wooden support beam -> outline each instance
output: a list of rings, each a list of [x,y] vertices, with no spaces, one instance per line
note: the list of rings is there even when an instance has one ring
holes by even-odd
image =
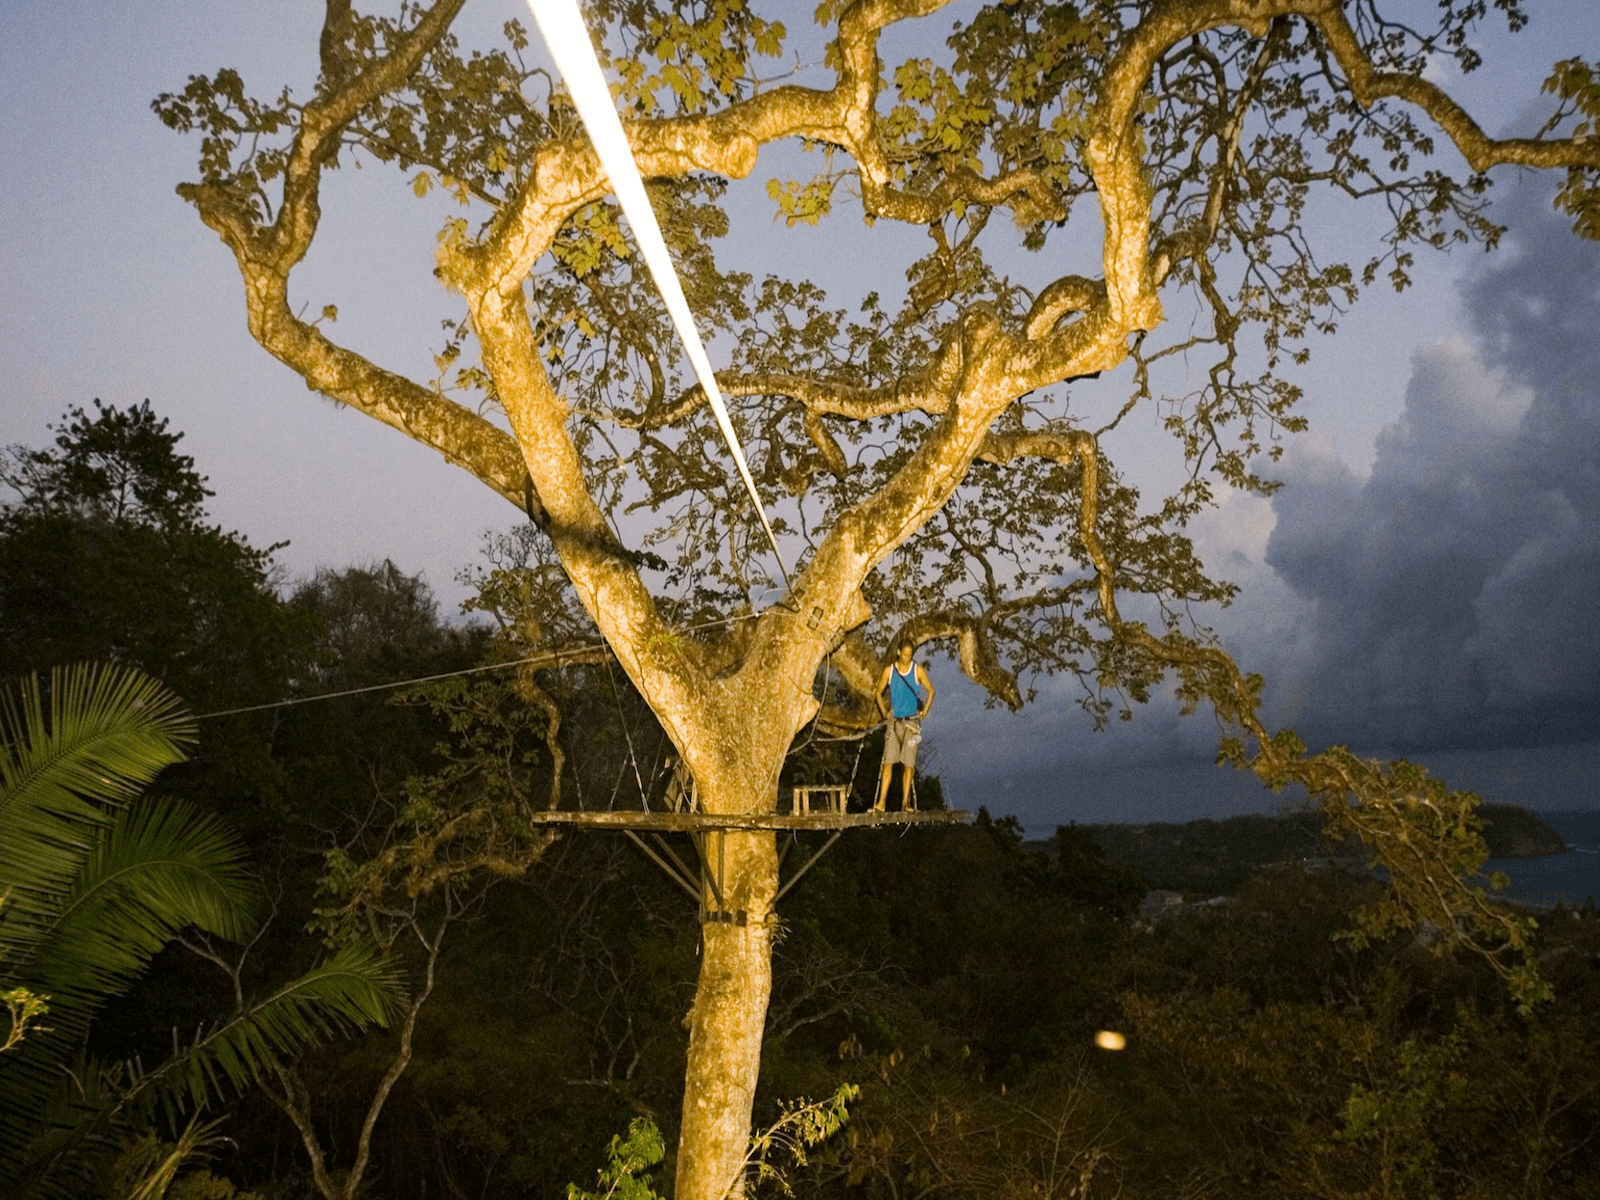
[[[701,893],[689,880],[687,872],[679,862],[677,871],[651,849],[632,829],[624,828],[620,830],[631,840],[675,882],[679,884],[698,904],[703,904]],[[676,855],[672,855],[673,861],[677,862]]]
[[[827,842],[801,866],[789,880],[779,888],[773,899],[774,905],[783,898],[841,837],[845,830],[841,829],[834,832]]]

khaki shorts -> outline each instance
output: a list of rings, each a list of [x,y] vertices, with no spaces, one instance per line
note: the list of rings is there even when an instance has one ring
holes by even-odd
[[[915,768],[917,751],[922,737],[920,717],[890,719],[886,731],[883,765],[887,767],[899,763],[911,768]]]

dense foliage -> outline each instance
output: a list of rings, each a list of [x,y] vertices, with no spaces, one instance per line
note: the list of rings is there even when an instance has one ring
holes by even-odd
[[[821,1063],[911,1089],[890,1109],[864,1108],[815,1186],[1083,1192],[1124,1171],[1130,1188],[1277,1187],[1337,1195],[1440,1189],[1467,1171],[1435,1135],[1460,1098],[1450,1037],[1472,1040],[1469,1020],[1383,1024],[1406,932],[1424,920],[1509,983],[1528,1022],[1550,994],[1534,922],[1497,904],[1471,877],[1485,850],[1474,802],[1413,766],[1311,748],[1261,718],[1262,681],[1218,646],[1192,608],[1233,594],[1198,561],[1185,528],[1226,487],[1266,492],[1282,434],[1302,428],[1295,370],[1364,287],[1407,284],[1416,252],[1499,238],[1484,199],[1494,165],[1566,170],[1558,204],[1590,236],[1599,159],[1591,69],[1577,58],[1553,70],[1551,123],[1531,137],[1490,138],[1430,76],[1438,54],[1473,68],[1483,19],[1527,20],[1526,0],[1445,2],[1425,27],[1398,22],[1390,0],[1027,0],[960,7],[930,0],[819,4],[819,66],[782,81],[761,78],[791,32],[738,0],[599,0],[588,7],[700,319],[727,339],[737,417],[794,569],[774,571],[648,288],[582,126],[515,21],[492,46],[464,49],[452,28],[464,0],[433,0],[374,15],[326,0],[313,91],[254,94],[226,67],[155,99],[161,120],[200,137],[197,176],[177,189],[234,257],[254,339],[316,390],[430,445],[530,516],[537,532],[483,602],[503,623],[493,654],[569,664],[433,689],[398,714],[353,696],[328,720],[245,711],[224,716],[187,782],[226,806],[285,879],[282,935],[253,959],[293,958],[304,921],[337,943],[363,932],[406,963],[412,986],[392,1043],[370,1042],[366,1075],[311,1055],[264,1081],[325,1200],[349,1200],[427,1139],[387,1140],[472,930],[576,928],[569,942],[503,938],[503,980],[523,980],[498,1048],[543,1039],[542,1005],[588,1016],[590,1072],[564,1076],[566,1040],[536,1065],[672,1126],[649,1072],[683,1051],[675,1188],[682,1200],[721,1200],[744,1168],[773,1074],[789,1059],[820,1072],[806,1096],[841,1095]],[[807,879],[872,936],[776,910],[780,862],[770,833],[717,835],[739,921],[685,929],[663,907],[619,904],[576,858],[595,908],[537,902],[554,840],[527,818],[538,803],[563,804],[573,748],[623,782],[642,733],[686,766],[711,817],[770,812],[796,739],[862,732],[882,647],[894,636],[947,652],[993,700],[1019,708],[1040,675],[1076,676],[1091,720],[1127,715],[1164,685],[1228,727],[1220,755],[1274,787],[1297,783],[1388,866],[1347,942],[1341,988],[1316,999],[1163,990],[1168,959],[1141,952],[1125,914],[1135,889],[1075,836],[1043,870],[999,824],[891,863],[857,845]],[[272,593],[260,554],[197,523],[202,487],[187,464],[142,487],[173,442],[146,411],[73,416],[55,451],[14,457],[16,584],[2,600],[33,647],[112,637],[109,653],[146,664],[205,709],[252,707],[204,690],[305,691],[416,636],[443,661],[479,648],[442,630],[398,571],[317,583],[293,606]],[[450,195],[433,275],[459,302],[428,380],[409,379],[334,339],[337,304],[290,298],[322,222],[328,172],[379,163],[358,185]],[[717,265],[727,190],[783,141],[823,152],[811,179],[770,179],[766,193],[789,223],[819,220],[852,188],[868,221],[926,232],[894,267],[906,293],[829,299],[806,277],[757,280]],[[1249,1054],[1186,1065],[1174,1081],[1131,1052],[1120,1077],[1060,1058],[1093,1013],[1127,1024],[1139,1045],[1189,1047],[1211,1026],[1266,1045],[1284,1020],[1305,1060],[1228,1159],[1186,1166],[1180,1113],[1159,1146],[1116,1167],[1138,1088],[1179,1108],[1183,1084],[1253,1096],[1267,1087]],[[134,566],[191,548],[218,556],[150,598],[173,642],[126,613],[94,569],[67,588],[26,577],[74,537],[85,562],[111,544]],[[1138,408],[1174,435],[1161,496],[1141,496],[1114,461],[1119,425]],[[1319,195],[1372,201],[1374,250],[1350,263],[1325,255],[1314,216]],[[1050,1071],[1068,1081],[1026,1109],[1056,1131],[1050,1155],[1003,1106]],[[511,1135],[487,1142],[480,1191],[531,1169]],[[933,56],[882,61],[892,38],[928,20],[944,36]],[[695,950],[700,978],[686,1016],[663,965]],[[789,953],[800,955],[823,1008],[790,1007]],[[1499,1021],[1498,1000],[1463,985],[1461,1012]],[[207,944],[201,953],[239,984],[247,967]],[[440,1164],[473,1139],[467,1125],[433,1150]],[[972,1167],[946,1146],[1007,1147]],[[347,1084],[348,1109],[332,1120],[321,1092]],[[466,1168],[439,1166],[437,1185],[461,1192]],[[1140,1175],[1169,1148],[1179,1159],[1167,1176]],[[592,702],[603,673],[615,720]],[[1365,1075],[1338,1071],[1381,1046]],[[311,851],[326,869],[311,905]],[[1439,166],[1445,141],[1467,170]],[[930,864],[908,887],[900,863]]]
[[[1123,908],[1086,896],[1074,855],[1024,845],[1006,822],[981,822],[977,829],[855,835],[828,853],[787,901],[754,1123],[776,1121],[784,1101],[858,1084],[849,1123],[788,1178],[800,1195],[1145,1197],[1589,1196],[1600,1181],[1600,1156],[1592,1138],[1600,1102],[1587,1047],[1600,1032],[1600,914],[1555,917],[1540,943],[1557,995],[1531,1022],[1519,1017],[1491,972],[1466,960],[1438,960],[1409,934],[1361,951],[1338,939],[1374,885],[1338,874],[1268,873],[1245,886],[1230,904],[1153,922]],[[692,904],[615,834],[560,842],[523,884],[497,890],[441,961],[439,987],[417,1028],[417,1055],[383,1115],[373,1149],[372,1186],[398,1200],[434,1195],[549,1196],[592,1181],[613,1136],[646,1117],[673,1142],[698,935]],[[377,1039],[320,1053],[306,1068],[330,1145],[350,1145],[389,1050]],[[259,1190],[309,1186],[293,1135],[270,1107],[244,1104],[226,1128],[238,1145],[212,1166]],[[1126,1051],[1099,1051],[1092,1039],[1104,1027],[1126,1034]]]
[[[0,1075],[0,1193],[9,1197],[91,1195],[104,1188],[110,1150],[120,1138],[150,1122],[158,1105],[171,1117],[185,1107],[202,1107],[261,1079],[277,1061],[326,1035],[386,1022],[394,1003],[392,972],[368,945],[353,941],[313,969],[261,995],[246,996],[235,977],[235,1007],[180,1042],[175,1030],[170,1054],[98,1062],[84,1047],[96,1016],[125,993],[164,945],[185,938],[244,941],[259,928],[257,897],[241,845],[223,823],[176,799],[144,797],[142,788],[176,760],[193,730],[173,696],[147,677],[124,668],[81,666],[51,674],[47,688],[34,676],[0,698],[0,873],[8,903],[0,929],[0,978],[13,1015],[4,1070]]]

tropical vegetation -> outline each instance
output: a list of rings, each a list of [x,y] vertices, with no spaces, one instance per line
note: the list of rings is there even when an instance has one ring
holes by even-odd
[[[124,994],[165,945],[182,936],[209,935],[234,943],[247,943],[259,928],[259,896],[242,842],[215,817],[180,799],[143,794],[163,769],[181,760],[183,743],[193,739],[193,724],[170,691],[134,670],[82,665],[26,679],[0,705],[0,870],[9,901],[0,918],[0,980],[13,1017],[0,1085],[0,1195],[72,1194],[103,1178],[117,1143],[160,1109],[169,1117],[219,1102],[269,1073],[279,1060],[333,1033],[388,1023],[397,989],[387,963],[369,947],[351,941],[310,970],[256,998],[239,994],[234,1011],[175,1046],[159,1061],[96,1059],[80,1050],[98,1012]]]

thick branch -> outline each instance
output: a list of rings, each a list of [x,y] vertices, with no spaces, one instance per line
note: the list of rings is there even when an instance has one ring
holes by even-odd
[[[860,172],[863,208],[870,215],[918,225],[930,225],[944,219],[960,203],[992,207],[1011,206],[1021,224],[1064,220],[1069,210],[1054,188],[1040,173],[1030,169],[1019,169],[989,180],[969,171],[950,172],[929,193],[911,193],[888,184],[888,165],[881,151],[862,146],[863,153],[856,156]]]
[[[330,341],[312,325],[296,318],[288,303],[288,275],[311,245],[321,215],[318,197],[321,174],[336,149],[342,129],[365,106],[404,83],[446,31],[464,0],[438,0],[393,52],[345,81],[324,75],[329,94],[305,107],[286,166],[282,203],[273,226],[263,231],[223,188],[199,184],[180,184],[178,191],[234,253],[245,282],[248,318],[252,335],[270,353],[303,377],[311,388],[358,409],[443,454],[447,460],[466,469],[539,522],[543,509],[527,486],[528,476],[514,441],[500,429],[469,410]],[[348,4],[329,0],[322,40],[324,65],[336,63],[335,47],[339,26],[348,19]]]
[[[761,146],[780,139],[799,138],[844,147],[859,165],[865,209],[872,214],[923,225],[940,220],[960,201],[994,207],[1009,204],[1025,222],[1065,219],[1065,207],[1048,182],[1032,169],[1014,171],[992,180],[965,171],[950,174],[931,192],[919,195],[891,188],[889,167],[877,126],[876,104],[880,70],[877,54],[878,33],[896,21],[927,16],[952,0],[869,0],[850,6],[839,21],[840,70],[834,88],[824,91],[792,85],[765,91],[708,115],[626,123],[624,128],[643,176],[677,177],[701,170],[741,179],[754,169]],[[610,188],[588,140],[574,139],[542,147],[521,193],[509,205],[482,246],[449,248],[442,257],[445,274],[461,290],[492,289],[504,292],[519,285],[552,242],[562,223],[582,206],[602,198]]]
[[[305,107],[286,165],[282,201],[277,221],[266,239],[278,270],[286,272],[304,256],[315,234],[320,217],[318,195],[322,168],[337,150],[343,129],[365,107],[404,83],[420,65],[426,55],[444,36],[466,0],[437,0],[390,54],[366,66],[347,82]],[[337,5],[329,6],[328,22],[338,20]],[[324,50],[329,49],[325,27]]]
[[[1308,14],[1322,32],[1348,80],[1356,100],[1365,108],[1388,96],[1402,99],[1427,113],[1451,139],[1473,170],[1481,173],[1504,163],[1534,168],[1583,167],[1600,170],[1600,142],[1586,139],[1490,138],[1458,102],[1437,85],[1418,75],[1378,71],[1365,53],[1341,6],[1327,0]]]
[[[879,723],[881,719],[876,703],[872,699],[883,665],[859,631],[853,631],[845,637],[830,655],[829,666],[843,684],[846,698],[842,701],[829,697],[816,718],[820,726],[834,733],[850,733],[867,730]]]
[[[324,21],[320,38],[319,49],[322,77],[326,88],[335,88],[343,82],[346,75],[347,66],[340,54],[344,38],[344,32],[351,15],[351,0],[326,0]]]
[[[896,20],[927,15],[942,7],[947,0],[884,0],[856,5],[840,18],[838,44],[844,63],[835,97],[849,89],[849,101],[842,123],[842,135],[818,138],[845,147],[856,161],[861,182],[863,207],[868,214],[923,226],[942,220],[960,201],[991,207],[1011,206],[1022,224],[1066,219],[1066,207],[1050,183],[1035,170],[1024,168],[988,180],[971,171],[950,172],[932,191],[920,194],[907,192],[891,185],[891,169],[877,126],[876,102],[880,68],[877,52],[877,32]]]
[[[1133,330],[1114,321],[1107,302],[1048,338],[1023,342],[1006,334],[994,313],[983,306],[970,311],[957,326],[960,336],[946,343],[959,351],[959,372],[952,382],[949,407],[903,466],[879,490],[840,516],[806,567],[795,588],[803,609],[817,606],[829,628],[848,629],[855,623],[844,618],[845,607],[859,596],[860,581],[943,506],[987,444],[993,419],[1020,395],[1061,380],[1113,368],[1127,356],[1126,339]],[[787,632],[777,620],[765,615],[761,622],[765,637],[782,640]],[[798,672],[805,647],[795,638],[786,649]]]
[[[1079,276],[1067,276],[1054,281],[1041,290],[1030,309],[1026,319],[1025,336],[1031,340],[1042,338],[1051,333],[1062,318],[1076,312],[1084,312],[1105,301],[1106,291],[1104,283]]]
[[[222,192],[199,185],[183,185],[179,192],[196,204],[203,221],[217,232],[234,253],[246,286],[247,316],[250,333],[263,348],[302,377],[309,388],[355,408],[442,454],[451,464],[462,467],[540,524],[546,523],[543,506],[528,486],[529,476],[520,450],[512,436],[476,413],[327,339],[315,326],[298,318],[289,307],[287,274],[257,256],[257,241],[229,214]]]
[[[991,632],[991,622],[1042,601],[1040,597],[1029,597],[1000,604],[979,616],[957,607],[915,617],[902,626],[891,641],[895,645],[906,639],[919,647],[933,641],[950,640],[957,642],[957,657],[963,673],[1016,712],[1023,706],[1016,675],[1002,665]],[[852,633],[832,652],[829,662],[845,688],[848,700],[830,699],[818,716],[819,723],[834,731],[867,729],[879,723],[880,717],[873,697],[886,662],[873,653],[860,633]]]
[[[962,374],[962,349],[959,340],[950,337],[927,368],[883,386],[871,388],[821,380],[813,376],[782,373],[759,373],[717,378],[720,386],[731,396],[782,395],[799,401],[810,413],[864,420],[916,411],[940,416],[949,410]]]
[[[976,456],[984,461],[1003,466],[1023,457],[1050,459],[1069,465],[1083,453],[1092,453],[1095,442],[1094,436],[1085,431],[1075,430],[1044,431],[1040,430],[1011,433],[989,433]]]
[[[899,636],[910,639],[918,645],[941,639],[954,639],[957,643],[959,663],[964,673],[991,694],[1001,698],[1014,713],[1022,708],[1022,698],[1015,674],[1002,666],[988,627],[988,614],[976,616],[962,609],[950,609],[917,617],[903,626]]]
[[[479,291],[467,293],[485,367],[493,378],[530,475],[549,514],[548,532],[577,596],[617,655],[618,662],[647,696],[673,740],[694,764],[693,732],[714,704],[707,688],[710,682],[699,643],[678,636],[660,617],[654,599],[640,577],[633,556],[620,544],[588,488],[583,459],[570,434],[568,407],[552,387],[540,359],[521,289],[509,295]]]

